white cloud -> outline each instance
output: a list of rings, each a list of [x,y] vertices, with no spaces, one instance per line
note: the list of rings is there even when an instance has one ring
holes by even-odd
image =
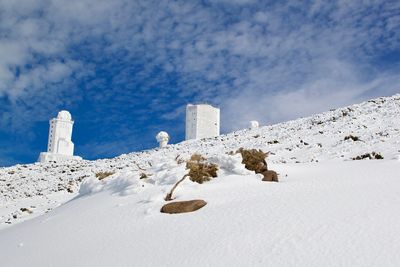
[[[374,94],[371,90],[384,94],[396,89],[383,89],[383,85],[390,87],[382,77],[394,79],[399,69],[377,72],[372,62],[375,56],[399,47],[400,41],[398,6],[394,3],[375,1],[333,1],[329,2],[315,1],[308,3],[288,1],[270,4],[263,1],[205,1],[206,5],[196,1],[130,1],[126,0],[106,1],[75,0],[67,1],[13,1],[0,0],[0,96],[7,96],[16,104],[19,99],[40,97],[55,100],[77,80],[76,76],[90,75],[99,64],[109,64],[111,69],[122,69],[113,76],[114,86],[105,93],[95,96],[90,92],[92,98],[99,99],[112,96],[112,90],[118,91],[121,84],[132,84],[130,96],[147,93],[156,84],[164,84],[171,73],[177,77],[176,87],[166,89],[177,97],[176,105],[181,105],[187,97],[195,97],[197,101],[211,101],[225,108],[225,128],[230,129],[247,124],[247,117],[268,113],[261,118],[251,118],[266,122],[289,118],[297,114],[307,114],[367,97]],[[252,107],[256,114],[249,110],[239,112],[236,106],[256,103],[262,103],[259,107]],[[102,77],[97,77],[90,85],[102,86]],[[383,84],[370,90],[366,89],[372,81]],[[145,64],[142,68],[132,73],[135,64]],[[294,99],[298,99],[297,104],[281,108]],[[142,88],[134,86],[138,80],[145,84]],[[164,95],[160,95],[157,103],[169,98]],[[171,118],[176,118],[177,111],[169,111]],[[240,116],[244,117],[238,126],[235,122]],[[311,98],[315,104],[305,104]],[[283,103],[271,105],[271,100]]]
[[[245,127],[247,122],[251,120],[257,120],[264,124],[303,117],[328,110],[332,108],[337,108],[359,102],[366,99],[383,95],[391,95],[400,91],[400,76],[387,73],[381,74],[378,78],[370,79],[364,79],[357,69],[347,63],[339,62],[330,63],[326,61],[326,65],[321,64],[319,68],[308,81],[295,87],[265,94],[257,90],[249,92],[245,91],[236,96],[226,100],[223,107],[225,112],[225,120],[228,121],[225,130],[232,130]]]

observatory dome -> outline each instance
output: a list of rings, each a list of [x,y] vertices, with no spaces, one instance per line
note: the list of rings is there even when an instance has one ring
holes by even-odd
[[[71,120],[72,117],[71,116],[70,112],[66,111],[67,110],[63,110],[59,112],[57,118],[63,120]]]
[[[156,139],[159,143],[160,142],[164,140],[168,140],[169,138],[169,136],[167,132],[163,131],[162,131],[158,133],[156,137]]]

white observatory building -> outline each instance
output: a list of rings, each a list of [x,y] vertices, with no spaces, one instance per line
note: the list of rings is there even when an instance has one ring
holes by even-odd
[[[39,162],[59,161],[72,160],[79,160],[82,158],[73,155],[74,149],[74,144],[71,140],[72,136],[72,131],[74,122],[71,117],[71,115],[67,110],[63,110],[58,113],[57,118],[54,118],[49,121],[50,125],[47,152],[41,152],[39,158]]]
[[[159,144],[159,147],[162,148],[166,147],[168,144],[169,138],[170,138],[167,132],[163,131],[159,132],[156,136],[156,139]]]
[[[255,120],[249,122],[249,129],[251,130],[259,128],[259,122],[257,121],[253,121]]]
[[[195,139],[199,139],[213,137],[220,135],[220,109],[207,104],[200,104],[196,105],[188,104],[186,107],[186,127],[185,132],[186,136],[185,140]]]

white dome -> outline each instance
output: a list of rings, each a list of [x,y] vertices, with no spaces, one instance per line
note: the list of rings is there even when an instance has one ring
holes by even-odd
[[[165,140],[169,140],[169,136],[167,132],[163,131],[162,131],[158,133],[156,137],[157,141],[160,142]]]
[[[258,121],[250,121],[249,124],[249,128],[251,129],[255,129],[259,127],[259,125]]]
[[[59,112],[57,117],[58,119],[67,120],[71,120],[72,118],[70,112],[66,111],[67,110],[63,110]]]

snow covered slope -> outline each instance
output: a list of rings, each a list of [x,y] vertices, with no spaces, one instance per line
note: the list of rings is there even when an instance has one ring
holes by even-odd
[[[144,172],[153,164],[157,164],[160,158],[169,157],[186,159],[196,151],[204,155],[213,155],[236,150],[240,147],[257,148],[271,152],[268,162],[285,163],[313,162],[327,160],[349,160],[354,157],[375,151],[382,154],[385,159],[391,159],[400,154],[400,94],[390,97],[383,97],[348,107],[335,110],[309,117],[264,127],[254,130],[243,130],[220,136],[216,138],[197,141],[189,141],[170,146],[161,150],[157,149],[122,155],[116,158],[93,161],[82,161],[66,163],[54,163],[19,165],[7,168],[0,168],[0,229],[14,223],[46,212],[75,196],[82,180],[88,177],[94,177],[96,173],[108,171],[112,172],[131,171],[139,175]],[[343,140],[350,135],[358,137],[360,141]],[[29,209],[32,213],[22,212],[21,208]]]
[[[166,148],[143,151],[105,160],[22,165],[0,169],[0,266],[72,266],[108,266],[112,264],[122,266],[204,266],[255,266],[400,266],[400,258],[396,253],[400,245],[400,216],[397,211],[400,201],[400,163],[397,159],[400,152],[400,94],[370,101],[305,118],[251,130],[243,130],[210,139],[183,142]],[[186,173],[184,161],[197,151],[218,164],[221,169],[217,178],[201,185],[185,180],[175,194],[178,201],[199,198],[209,202],[204,208],[193,213],[177,215],[165,215],[158,211],[165,202],[163,198],[172,185]],[[279,172],[281,183],[264,183],[260,177],[244,169],[239,155],[229,156],[227,152],[234,151],[241,147],[256,148],[271,152],[268,158],[269,167]],[[382,156],[383,160],[354,161],[353,158],[372,152]],[[100,172],[110,172],[114,174],[100,181],[94,176]],[[41,257],[41,251],[46,251],[46,258]],[[28,219],[25,223],[14,225]]]
[[[224,175],[202,185],[195,184],[189,181],[185,182],[177,193],[177,199],[204,199],[209,203],[201,210],[191,213],[175,215],[162,214],[158,211],[164,203],[163,199],[169,175],[159,173],[160,185],[156,186],[143,182],[144,187],[138,186],[136,177],[132,174],[124,174],[96,188],[94,184],[86,185],[85,194],[45,215],[7,229],[0,232],[1,266],[308,266],[400,266],[400,214],[398,210],[400,203],[400,163],[394,160],[372,161],[281,164],[271,166],[283,175],[281,183],[265,183],[256,175]]]

